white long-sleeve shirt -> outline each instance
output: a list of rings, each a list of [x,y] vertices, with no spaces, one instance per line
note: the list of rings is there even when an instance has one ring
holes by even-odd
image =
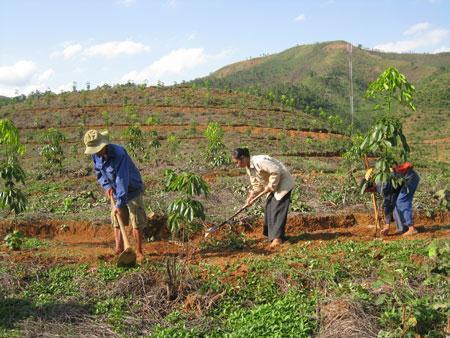
[[[285,196],[295,185],[294,179],[293,177],[283,163],[267,155],[255,155],[250,158],[250,168],[246,168],[247,174],[249,175],[252,189],[255,193],[261,193],[264,189],[268,184],[274,192],[274,196],[276,200],[279,200]]]

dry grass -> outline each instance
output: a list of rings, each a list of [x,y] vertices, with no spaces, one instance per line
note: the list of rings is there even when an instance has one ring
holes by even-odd
[[[322,338],[361,337],[367,338],[376,337],[379,330],[377,326],[378,318],[366,311],[362,304],[348,299],[342,298],[344,299],[336,299],[322,304],[319,311],[320,317],[320,329],[318,337]]]
[[[72,313],[70,317],[63,318],[51,319],[31,318],[21,322],[20,326],[19,326],[21,337],[53,337],[117,337],[117,333],[115,333],[110,325],[100,321],[92,316],[83,315],[78,318],[74,317]]]
[[[11,318],[11,322],[3,322],[4,329],[17,329],[22,337],[111,337],[119,335],[142,336],[150,335],[155,325],[166,327],[173,325],[165,317],[176,309],[191,319],[186,327],[210,325],[201,317],[216,304],[226,293],[203,293],[199,291],[203,281],[193,276],[183,258],[173,256],[166,259],[165,270],[160,271],[155,269],[147,270],[143,269],[125,274],[119,280],[104,283],[90,274],[73,278],[74,282],[79,288],[80,292],[75,296],[65,296],[57,301],[39,305],[27,299],[13,296],[18,295],[27,289],[28,284],[32,279],[14,275],[7,270],[0,272],[0,302],[4,308],[13,307],[17,315]],[[108,312],[101,314],[95,314],[96,304],[109,299],[124,299],[123,312],[119,321]],[[46,267],[28,265],[23,265],[27,276],[37,274]]]

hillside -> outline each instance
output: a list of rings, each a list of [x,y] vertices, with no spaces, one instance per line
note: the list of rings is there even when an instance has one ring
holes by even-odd
[[[0,108],[3,104],[4,105],[9,103],[11,99],[8,97],[0,95]]]
[[[154,87],[148,87],[131,84],[111,86],[105,85],[94,90],[86,91],[66,92],[58,94],[49,91],[11,98],[8,104],[0,106],[0,118],[10,118],[19,129],[42,129],[49,126],[60,128],[74,128],[102,124],[107,127],[113,125],[122,126],[126,124],[138,123],[144,125],[168,124],[173,125],[206,124],[211,121],[230,126],[271,127],[309,131],[326,131],[332,129],[327,121],[319,117],[314,119],[309,115],[295,109],[283,107],[262,97],[239,92],[200,88],[195,85],[188,86]]]
[[[244,89],[255,94],[269,96],[272,92],[279,101],[282,95],[293,98],[296,108],[317,116],[318,109],[322,108],[328,113],[337,113],[346,121],[350,121],[349,92],[350,92],[348,43],[344,41],[334,41],[294,47],[276,54],[235,63],[220,69],[209,76],[194,82],[218,88]],[[430,54],[405,54],[385,53],[352,47],[355,123],[357,126],[365,130],[375,116],[372,110],[373,103],[367,101],[363,96],[369,84],[385,69],[390,66],[398,68],[417,89],[416,97],[417,113],[403,115],[400,110],[398,114],[406,120],[407,132],[413,133],[414,140],[441,138],[448,135],[450,128],[449,112],[450,108],[450,53]],[[422,125],[426,121],[426,128]]]
[[[395,233],[394,225],[389,236],[381,236],[374,217],[372,196],[360,193],[359,181],[366,171],[362,160],[351,163],[340,155],[350,146],[349,138],[334,121],[334,115],[314,116],[259,95],[231,89],[201,88],[195,83],[166,87],[148,87],[130,84],[57,94],[46,92],[13,98],[0,108],[0,118],[10,118],[18,128],[26,151],[19,161],[26,174],[25,183],[16,185],[27,197],[27,207],[20,215],[0,209],[0,337],[34,337],[43,335],[61,337],[262,337],[401,336],[442,337],[447,324],[448,256],[450,214],[434,193],[449,186],[449,152],[412,148],[412,160],[422,179],[414,200],[415,226],[419,233],[408,239]],[[84,154],[83,134],[90,128],[109,131],[111,141],[125,146],[141,174],[145,189],[144,202],[148,225],[143,230],[144,259],[131,269],[117,267],[114,236],[110,222],[110,201],[97,181],[91,157]],[[294,176],[296,185],[292,191],[286,241],[279,248],[271,248],[262,234],[265,202],[261,199],[207,238],[205,230],[226,220],[244,205],[250,185],[246,172],[230,161],[230,151],[237,146],[247,146],[253,154],[269,154],[282,161]],[[203,179],[210,193],[192,196],[203,208],[206,217],[183,221],[180,228],[173,228],[168,221],[174,214],[169,208],[186,194],[168,189],[169,177],[174,173],[196,173],[195,180]],[[214,138],[205,129],[218,125]],[[210,148],[223,140],[223,148],[216,147],[211,158]],[[131,245],[135,242],[127,226]]]

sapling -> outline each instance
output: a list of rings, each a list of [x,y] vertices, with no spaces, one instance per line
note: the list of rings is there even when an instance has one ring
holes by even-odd
[[[0,203],[0,209],[9,209],[9,212],[14,211],[15,215],[25,210],[27,201],[25,195],[17,186],[19,184],[24,184],[26,175],[20,164],[19,159],[25,152],[25,146],[21,144],[18,130],[10,120],[4,119],[0,119]]]
[[[143,154],[145,149],[144,144],[144,136],[142,131],[138,124],[137,124],[129,126],[126,130],[125,129],[124,135],[127,141],[127,146],[130,151],[134,157],[138,158],[139,161],[141,161],[141,154]]]
[[[43,156],[46,166],[50,168],[56,168],[61,169],[64,158],[64,153],[63,148],[61,143],[65,142],[66,138],[63,133],[58,130],[54,128],[50,128],[44,132],[41,137],[41,142],[45,143],[41,148],[40,154]]]
[[[213,166],[215,167],[230,163],[229,155],[227,157],[225,146],[223,142],[224,132],[220,125],[216,122],[210,122],[207,127],[204,133],[208,141],[206,156],[207,161]]]
[[[416,108],[413,102],[414,86],[409,83],[404,75],[400,73],[397,69],[390,67],[383,72],[375,81],[370,84],[366,92],[366,98],[381,99],[381,102],[376,104],[374,108],[376,111],[382,109],[384,113],[363,137],[354,137],[353,144],[347,155],[349,158],[356,157],[363,160],[364,166],[368,169],[369,165],[368,156],[372,156],[376,158],[374,166],[373,179],[377,185],[388,181],[395,187],[402,183],[402,179],[391,174],[391,169],[395,162],[406,161],[410,152],[410,148],[402,129],[402,124],[400,120],[392,114],[392,110],[395,103],[415,111]],[[378,211],[374,192],[372,196],[374,207],[377,228],[379,224]],[[367,183],[362,186],[362,193],[367,187]]]
[[[194,199],[194,196],[207,196],[209,192],[209,188],[206,182],[198,175],[194,173],[185,172],[178,174],[174,171],[169,169],[165,171],[166,181],[165,186],[166,191],[178,192],[181,196],[176,198],[168,207],[168,222],[169,228],[173,236],[181,237],[183,241],[188,239],[190,233],[194,232],[198,225],[196,221],[198,219],[205,219],[204,207],[200,201]]]

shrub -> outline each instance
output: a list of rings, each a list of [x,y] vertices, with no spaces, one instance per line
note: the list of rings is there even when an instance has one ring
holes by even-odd
[[[20,249],[22,244],[23,244],[23,240],[24,236],[23,233],[17,230],[14,230],[13,232],[6,235],[4,239],[5,242],[8,248],[10,248],[12,250],[18,250]]]

